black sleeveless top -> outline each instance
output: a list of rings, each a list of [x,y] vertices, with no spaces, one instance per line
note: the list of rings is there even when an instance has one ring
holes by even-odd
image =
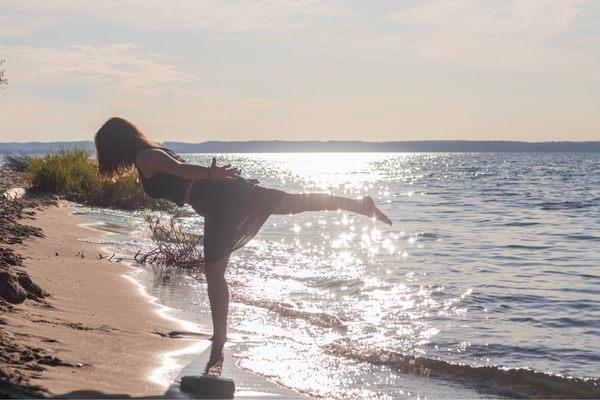
[[[206,262],[216,262],[236,249],[241,247],[254,237],[264,223],[277,207],[286,192],[263,187],[240,177],[230,182],[216,181],[205,179],[195,180],[190,192],[189,204],[200,216],[204,217],[203,255]],[[181,201],[188,187],[190,180],[162,172],[155,172],[151,178],[145,178],[138,167],[139,177],[146,193],[152,197],[168,199],[175,202],[179,205],[183,205]],[[178,161],[185,161],[180,157],[168,149],[159,148]]]
[[[173,201],[179,206],[183,206],[183,196],[190,182],[189,180],[174,175],[161,172],[156,172],[149,178],[145,178],[142,172],[136,165],[139,177],[145,192],[150,196],[154,198],[167,199]],[[175,153],[168,149],[164,148],[157,148],[164,151],[173,158],[179,161],[185,161]]]

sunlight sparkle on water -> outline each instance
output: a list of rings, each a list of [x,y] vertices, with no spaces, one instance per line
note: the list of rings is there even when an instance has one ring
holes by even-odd
[[[371,167],[372,159],[366,159],[362,153],[301,153],[299,154],[285,154],[285,160],[274,156],[273,161],[285,165],[285,174],[291,174],[302,181],[310,183],[313,187],[326,191],[332,188],[342,188],[344,192],[349,193],[361,192],[373,182],[381,178],[381,174]],[[385,158],[382,154],[380,158]]]
[[[438,360],[471,364],[492,363],[596,377],[597,369],[588,356],[598,351],[591,333],[598,319],[592,310],[588,318],[579,318],[581,309],[589,310],[595,299],[590,277],[597,269],[597,181],[595,171],[600,171],[600,157],[569,154],[550,155],[478,154],[362,154],[222,154],[218,162],[243,167],[244,176],[259,178],[262,185],[291,192],[325,192],[352,197],[370,195],[395,224],[391,227],[345,211],[271,216],[254,240],[233,254],[226,274],[231,290],[230,320],[232,328],[242,332],[247,339],[236,345],[241,365],[291,387],[329,398],[396,398],[420,396],[464,398],[447,391],[448,385],[427,392],[433,381],[415,380],[387,367],[366,362],[371,348],[378,354],[418,355]],[[121,220],[134,230],[144,227],[143,216],[109,211],[101,215],[108,224]],[[200,233],[204,223],[189,209],[181,225]],[[185,306],[201,305],[206,316],[208,300],[195,297]],[[213,155],[195,154],[188,159],[206,165]],[[144,246],[138,236],[122,246],[130,250]],[[533,350],[527,353],[512,351],[519,347]],[[341,350],[330,350],[335,343]]]

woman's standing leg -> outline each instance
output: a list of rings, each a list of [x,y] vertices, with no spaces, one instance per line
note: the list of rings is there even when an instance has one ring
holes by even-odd
[[[352,212],[375,218],[387,224],[391,225],[391,220],[376,207],[371,197],[367,196],[360,199],[355,199],[338,196],[322,193],[284,193],[280,202],[272,214],[292,214],[309,211],[339,210],[343,210]]]
[[[229,258],[228,254],[216,262],[205,262],[205,273],[207,284],[207,289],[211,310],[213,325],[213,335],[211,340],[216,341],[227,341],[227,320],[229,304],[229,296],[228,285],[224,276]]]

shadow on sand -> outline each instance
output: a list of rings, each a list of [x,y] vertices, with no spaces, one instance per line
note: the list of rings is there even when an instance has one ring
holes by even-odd
[[[209,398],[230,399],[234,398],[235,385],[233,380],[222,376],[223,365],[224,357],[223,352],[224,346],[224,342],[213,342],[209,348],[200,355],[198,362],[203,362],[208,357],[202,374],[181,376],[176,383],[171,386],[163,395],[139,397],[133,397],[123,393],[106,393],[93,390],[82,390],[74,391],[58,395],[53,398],[102,399],[130,399],[135,398],[142,399],[196,399]]]

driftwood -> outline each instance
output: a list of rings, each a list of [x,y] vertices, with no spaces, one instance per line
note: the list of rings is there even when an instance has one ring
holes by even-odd
[[[138,251],[134,257],[135,261],[142,263],[148,263],[159,266],[169,267],[192,268],[203,268],[204,262],[201,243],[204,236],[185,231],[176,224],[180,214],[173,214],[166,223],[161,222],[159,218],[146,217],[151,235],[150,237],[154,245],[152,249],[146,252]]]

